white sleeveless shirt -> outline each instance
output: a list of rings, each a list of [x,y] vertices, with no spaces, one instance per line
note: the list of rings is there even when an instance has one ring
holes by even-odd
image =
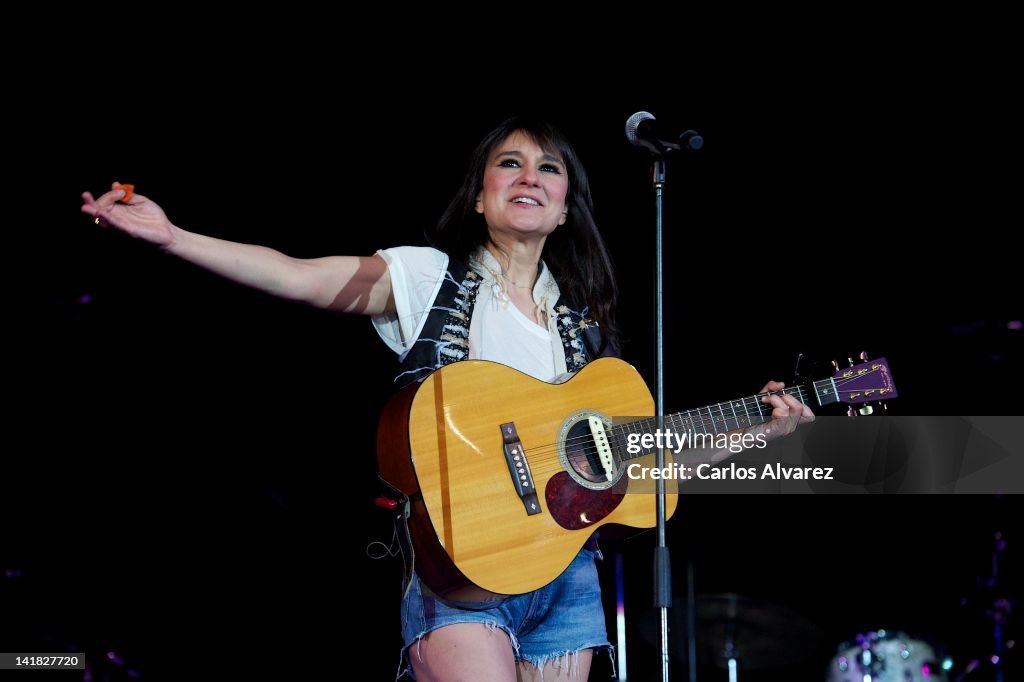
[[[500,265],[489,251],[481,249],[469,265],[483,280],[478,292],[469,330],[469,358],[499,362],[541,380],[550,382],[566,373],[565,354],[556,324],[554,307],[560,296],[557,284],[545,264],[541,263],[541,271],[533,290],[533,300],[546,315],[546,328],[526,317],[504,293]],[[376,252],[387,261],[396,309],[395,313],[372,316],[372,323],[383,341],[403,359],[414,342],[428,342],[419,336],[447,273],[448,255],[433,248],[402,246]]]

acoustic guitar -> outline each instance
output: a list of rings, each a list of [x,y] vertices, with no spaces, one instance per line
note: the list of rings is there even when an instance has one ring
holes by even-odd
[[[475,360],[451,363],[396,394],[383,412],[378,431],[378,466],[383,481],[406,496],[417,574],[437,594],[444,595],[469,583],[498,594],[517,594],[535,590],[552,581],[565,569],[596,529],[609,524],[645,529],[656,525],[654,496],[628,493],[634,482],[623,475],[631,463],[654,467],[654,450],[630,435],[655,432],[653,397],[634,367],[613,357],[593,361],[564,384],[549,384],[497,363]],[[780,390],[815,408],[838,402],[854,405],[897,397],[887,361],[882,358],[845,368],[829,377]],[[770,421],[772,407],[761,400],[764,393],[664,416],[664,425],[677,433],[723,434]],[[678,496],[674,485],[666,488],[666,516],[673,514]],[[613,417],[633,416],[629,423],[613,423]]]

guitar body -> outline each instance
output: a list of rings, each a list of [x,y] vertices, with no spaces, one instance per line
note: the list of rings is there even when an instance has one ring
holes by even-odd
[[[612,482],[579,450],[589,417],[650,416],[655,411],[651,394],[635,369],[621,360],[605,358],[593,361],[565,384],[547,384],[495,362],[465,361],[448,365],[399,393],[384,412],[378,432],[378,462],[382,479],[412,498],[410,522],[417,574],[435,592],[444,596],[469,583],[498,594],[517,594],[535,590],[552,581],[565,569],[596,529],[609,523],[644,529],[656,525],[654,494],[629,494],[619,471]],[[674,512],[677,500],[674,485],[666,496],[666,516]],[[526,491],[517,488],[516,477],[528,475]],[[520,475],[516,455],[525,455],[527,465]],[[642,465],[653,466],[653,456],[636,460]]]

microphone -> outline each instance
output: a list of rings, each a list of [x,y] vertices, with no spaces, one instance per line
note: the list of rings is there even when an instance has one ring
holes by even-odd
[[[657,155],[663,155],[672,150],[697,151],[703,147],[703,137],[694,130],[687,130],[677,136],[673,136],[661,127],[651,113],[644,111],[639,111],[630,116],[626,123],[625,130],[626,136],[630,143],[634,145],[644,147]]]

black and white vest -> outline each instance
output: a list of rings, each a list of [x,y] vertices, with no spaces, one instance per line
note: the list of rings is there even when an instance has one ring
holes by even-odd
[[[395,379],[401,386],[425,378],[429,373],[445,365],[469,358],[469,329],[478,291],[484,279],[477,273],[449,257],[447,272],[416,340],[400,360],[401,372]],[[560,299],[554,307],[557,330],[561,340],[568,372],[575,373],[593,359],[604,356],[618,356],[611,344],[604,343],[598,324],[586,317],[587,309],[579,310]]]

